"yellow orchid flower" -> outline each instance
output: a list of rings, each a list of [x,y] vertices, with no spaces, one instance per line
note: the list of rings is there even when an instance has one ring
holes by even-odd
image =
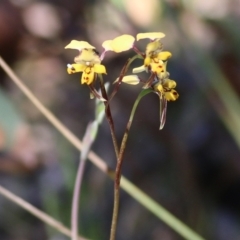
[[[175,89],[177,84],[176,83],[174,80],[167,79],[164,83],[161,84],[160,82],[156,84],[153,86],[156,93],[160,94],[160,98],[164,98],[168,101],[174,101],[178,99],[179,95]]]
[[[102,45],[106,52],[107,51],[113,51],[117,53],[121,52],[126,51],[133,47],[133,42],[134,44],[135,38],[133,36],[125,34],[115,38],[112,40],[108,40],[104,41]]]
[[[176,88],[177,85],[175,81],[173,80],[167,79],[162,83],[159,81],[153,85],[153,88],[155,92],[159,94],[160,98],[164,98],[168,101],[174,101],[178,99],[179,95],[176,90],[173,89]],[[122,78],[122,82],[132,85],[136,85],[140,83],[140,78],[136,75],[127,75]],[[169,76],[169,73],[165,74],[166,79]],[[118,82],[118,78],[119,79],[118,77],[114,83]]]
[[[162,80],[160,80],[156,83],[153,86],[154,91],[159,95],[160,105],[160,109],[159,113],[160,119],[160,125],[159,129],[161,130],[164,126],[166,121],[167,103],[169,101],[174,101],[178,99],[179,95],[175,89],[174,89],[176,86],[177,85],[175,81],[173,80],[168,79],[169,73],[166,73],[165,76],[166,78],[162,81],[165,81],[162,83],[161,84]],[[167,77],[167,81],[166,79]]]
[[[83,48],[78,56],[74,58],[75,63],[73,64],[68,64],[67,72],[70,74],[78,72],[83,72],[81,79],[81,84],[85,84],[89,85],[93,83],[95,75],[95,73],[102,74],[106,74],[106,71],[105,66],[100,64],[100,59],[98,54],[95,49],[89,49]]]
[[[78,64],[68,64],[68,66],[67,70],[69,74],[70,74],[78,72],[83,72],[81,79],[81,84],[85,84],[89,85],[93,83],[94,79],[95,73],[102,74],[106,74],[106,70],[104,65],[99,64],[89,65],[82,64],[76,63]]]
[[[150,65],[152,64],[150,63],[157,63],[157,62],[161,63],[166,62],[170,57],[171,59],[172,54],[168,51],[160,51],[163,49],[161,49],[156,46],[156,48],[150,48],[152,49],[147,48],[146,51],[146,58],[144,60],[144,64],[146,67]],[[153,41],[152,43],[154,43]]]
[[[158,54],[153,57],[146,57],[144,60],[144,65],[141,66],[133,69],[133,73],[137,73],[145,71],[147,71],[148,68],[150,68],[152,72],[156,73],[157,75],[160,74],[167,71],[166,70],[167,61],[172,55],[171,53],[167,51],[162,51],[164,52],[159,52]]]

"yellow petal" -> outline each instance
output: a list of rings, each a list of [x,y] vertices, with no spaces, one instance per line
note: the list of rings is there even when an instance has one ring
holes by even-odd
[[[81,64],[68,64],[67,72],[70,74],[78,72],[83,72],[86,67],[85,65]]]
[[[111,45],[112,41],[113,40],[107,40],[103,42],[102,45],[102,46],[105,50],[106,51],[113,51],[113,49]]]
[[[166,83],[165,81],[163,85],[165,88],[171,89],[175,88],[177,85],[177,83],[173,80],[168,79],[167,81],[166,79]]]
[[[93,68],[95,73],[103,74],[107,74],[106,71],[106,69],[104,65],[99,64],[95,64]]]
[[[145,71],[146,71],[146,69],[144,65],[141,66],[136,68],[135,68],[131,71],[134,73],[139,73]]]
[[[136,85],[139,84],[140,80],[138,76],[136,75],[126,75],[128,76],[124,76],[122,80],[122,82],[132,85]]]
[[[141,33],[137,34],[136,38],[138,42],[140,39],[145,39],[147,38],[152,40],[156,39],[160,39],[166,36],[164,35],[166,34],[159,32],[152,32],[148,33]]]
[[[118,53],[119,52],[126,51],[133,47],[133,42],[134,44],[135,38],[133,36],[125,34],[126,35],[122,35],[118,37],[114,38],[111,44],[114,51]]]
[[[162,59],[160,60],[165,61],[172,57],[172,56],[171,52],[165,51],[161,51],[163,52],[158,53],[158,57],[157,55],[158,59]]]
[[[125,34],[126,35],[122,35],[111,40],[104,41],[102,45],[105,50],[106,51],[110,50],[115,52],[117,53],[121,52],[126,51],[133,47],[133,42],[134,44],[135,38],[133,36]]]
[[[157,74],[159,74],[159,73],[163,72],[164,68],[163,69],[163,65],[160,61],[159,63],[152,63],[150,64],[151,68],[151,71]]]
[[[95,49],[82,49],[82,50],[78,56],[74,58],[74,61],[77,63],[79,63],[87,65],[98,63],[102,62],[101,61],[98,54],[97,54]]]
[[[155,89],[159,92],[162,93],[163,92],[163,88],[162,84],[158,84]]]
[[[165,92],[165,97],[167,101],[174,101],[178,99],[179,95],[176,90],[174,90],[172,89],[171,91],[167,92]]]
[[[163,62],[163,76],[165,79],[170,76],[169,75],[169,74],[166,70],[167,65],[167,61]]]
[[[146,57],[151,57],[149,58],[156,57],[159,52],[163,49],[163,46],[161,42],[157,40],[152,42],[151,42],[147,44],[145,54],[146,52]]]
[[[73,40],[64,48],[67,49],[76,49],[80,51],[85,48],[91,49],[95,49],[95,47],[91,45],[87,42],[85,41],[81,41]]]
[[[89,67],[87,67],[83,73],[82,76],[81,80],[81,84],[85,84],[89,85],[93,82],[94,78],[94,71]]]
[[[150,64],[152,60],[150,57],[146,57],[144,60],[144,65],[145,67],[150,65]]]

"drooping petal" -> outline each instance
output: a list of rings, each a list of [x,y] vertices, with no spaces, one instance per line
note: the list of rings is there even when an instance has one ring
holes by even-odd
[[[103,74],[107,74],[106,71],[106,69],[104,65],[98,64],[94,64],[94,67],[93,68],[95,73]]]
[[[165,34],[161,32],[151,32],[147,33],[141,33],[137,34],[136,38],[138,42],[140,39],[145,39],[147,38],[152,40],[156,39],[160,39],[166,36],[165,35]]]
[[[132,72],[135,73],[139,73],[147,70],[146,69],[146,68],[143,64],[142,66],[134,68],[133,68]]]
[[[95,47],[91,45],[87,42],[86,41],[82,41],[72,40],[66,47],[65,45],[65,49],[76,49],[80,51],[85,48],[90,49],[95,49]]]
[[[94,80],[94,72],[92,68],[90,67],[86,67],[86,68],[83,73],[81,79],[81,84],[85,84],[90,85]]]
[[[134,37],[130,35],[125,34],[123,35],[122,35],[113,39],[114,40],[108,40],[104,41],[102,45],[105,50],[106,51],[110,50],[115,52],[117,53],[121,52],[126,51],[133,47],[133,42],[134,44],[135,39]]]
[[[68,64],[68,66],[67,70],[68,74],[70,74],[78,72],[83,72],[86,67],[85,65],[81,64]]]
[[[136,85],[140,83],[140,80],[138,76],[136,75],[128,75],[123,77],[122,82],[132,85]]]
[[[167,101],[160,93],[159,97],[160,103],[160,110],[159,114],[160,120],[159,118],[160,122],[160,126],[159,128],[160,130],[163,129],[164,126],[166,121],[167,104]]]

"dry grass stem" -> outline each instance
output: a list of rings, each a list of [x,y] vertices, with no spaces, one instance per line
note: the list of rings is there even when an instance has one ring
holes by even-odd
[[[1,186],[0,187],[0,193],[8,199],[15,203],[35,216],[50,226],[54,228],[65,235],[69,237],[71,237],[71,231],[58,221],[54,219],[45,213],[41,211],[21,198],[17,196]],[[82,240],[87,240],[84,238],[80,237],[77,239]]]

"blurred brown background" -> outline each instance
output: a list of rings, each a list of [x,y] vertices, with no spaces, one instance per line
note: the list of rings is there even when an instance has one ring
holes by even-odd
[[[159,104],[157,95],[151,94],[144,98],[137,109],[126,152],[123,172],[129,179],[180,219],[207,239],[234,240],[240,239],[240,104],[239,100],[240,86],[240,2],[236,0],[195,0],[191,1],[163,0],[110,0],[89,1],[71,0],[51,0],[47,1],[27,0],[0,0],[0,54],[38,98],[70,129],[81,138],[89,121],[94,118],[94,102],[90,100],[88,87],[79,85],[80,74],[66,75],[66,64],[72,62],[78,51],[63,49],[72,39],[88,41],[101,52],[101,42],[125,33],[135,36],[138,32],[161,31],[167,35],[163,40],[165,50],[171,51],[173,55],[168,64],[168,70],[172,77],[178,84],[179,100],[168,104],[167,122],[163,130],[159,132]],[[41,114],[6,75],[0,69],[0,184],[57,219],[69,226],[72,194],[79,154],[77,150],[67,142]],[[84,177],[83,194],[80,213],[80,233],[90,239],[103,240],[108,239],[112,212],[113,182],[89,162]],[[122,191],[117,240],[141,240],[152,239],[177,240],[182,238]],[[0,240],[40,240],[47,239],[56,240],[67,239],[0,195]],[[120,142],[132,105],[141,88],[127,85],[123,85],[111,105],[116,126],[117,136]],[[104,120],[93,148],[111,167],[115,167],[115,158],[108,125]],[[108,54],[102,63],[106,65],[108,74],[104,80],[114,82],[127,58],[133,55],[133,51],[120,54]],[[137,45],[143,50],[146,42],[142,41]]]

